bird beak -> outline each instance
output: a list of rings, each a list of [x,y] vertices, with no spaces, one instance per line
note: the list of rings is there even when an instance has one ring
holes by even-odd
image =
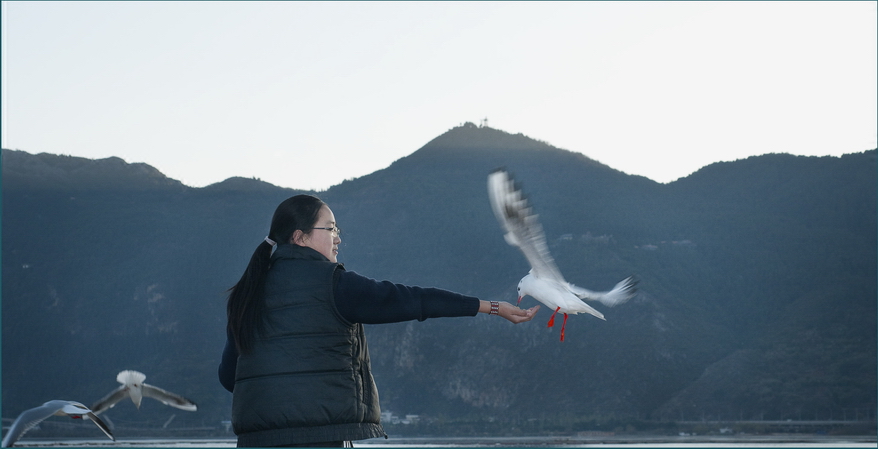
[[[517,306],[519,306],[521,301],[523,297],[521,296],[519,296],[517,302]]]

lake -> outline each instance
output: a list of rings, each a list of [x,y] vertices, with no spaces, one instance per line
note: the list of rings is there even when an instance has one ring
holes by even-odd
[[[878,439],[874,436],[837,436],[784,434],[779,435],[697,436],[614,436],[594,438],[570,436],[537,437],[451,438],[418,438],[404,437],[366,440],[353,443],[355,447],[374,448],[453,447],[562,447],[566,448],[587,447],[615,448],[742,447],[791,448],[797,447],[814,448],[878,448]],[[120,439],[115,442],[96,439],[67,439],[63,440],[31,439],[24,438],[15,444],[19,447],[173,447],[190,448],[235,447],[235,439]]]

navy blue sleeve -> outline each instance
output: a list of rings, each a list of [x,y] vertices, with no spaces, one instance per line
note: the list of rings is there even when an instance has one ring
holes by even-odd
[[[474,316],[479,312],[479,298],[464,295],[437,288],[425,288],[392,283],[388,281],[377,281],[346,270],[337,270],[334,293],[336,305],[340,314],[351,323],[374,324],[391,323],[414,320],[422,321],[429,318],[446,317]]]
[[[233,392],[235,381],[235,377],[238,354],[231,337],[227,335],[227,340],[222,355],[221,362],[218,368],[218,374],[220,382],[224,388],[230,392]]]
[[[429,318],[446,317],[477,316],[480,299],[436,288],[425,288],[392,283],[388,281],[378,281],[344,270],[337,270],[334,293],[337,309],[342,316],[351,323],[374,324],[390,323],[414,320],[422,321]],[[227,390],[233,393],[238,354],[231,336],[227,335],[227,339],[218,370],[218,376],[221,384]]]

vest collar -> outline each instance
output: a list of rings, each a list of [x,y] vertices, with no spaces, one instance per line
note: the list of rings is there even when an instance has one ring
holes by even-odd
[[[282,244],[279,243],[275,249],[271,257],[272,262],[279,259],[299,259],[323,261],[329,261],[326,257],[314,249],[293,244],[284,243]]]

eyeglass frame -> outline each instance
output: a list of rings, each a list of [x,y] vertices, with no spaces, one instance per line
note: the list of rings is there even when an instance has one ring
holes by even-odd
[[[332,226],[334,227],[314,227],[311,229],[315,229],[328,230],[332,233],[334,237],[338,237],[340,235],[341,231],[337,226]]]

